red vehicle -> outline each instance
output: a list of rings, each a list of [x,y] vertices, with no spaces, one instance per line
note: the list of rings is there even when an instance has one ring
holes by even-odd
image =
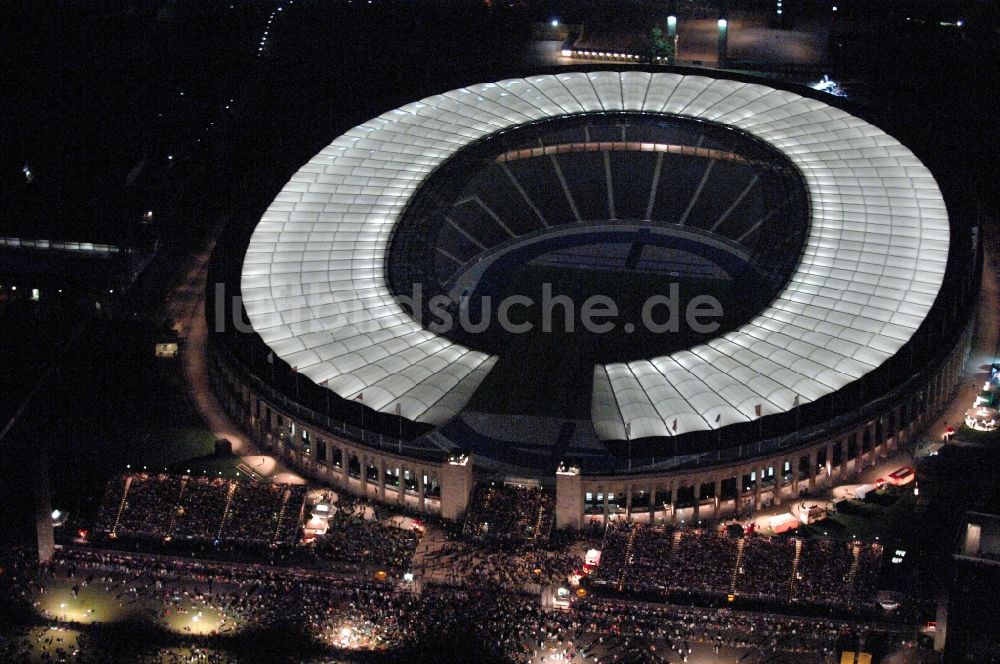
[[[895,486],[900,486],[908,484],[915,480],[915,470],[911,467],[903,467],[898,469],[889,475],[889,481]]]

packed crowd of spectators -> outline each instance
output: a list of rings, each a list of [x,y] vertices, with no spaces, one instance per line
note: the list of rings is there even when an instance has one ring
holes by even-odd
[[[108,484],[96,523],[96,529],[114,538],[129,537],[161,540],[166,538],[209,542],[214,541],[259,546],[294,543],[300,525],[306,489],[301,485],[248,482],[181,475],[139,473],[112,478]]]
[[[556,586],[565,585],[569,576],[581,566],[581,554],[561,542],[551,542],[544,547],[523,547],[518,550],[496,551],[473,541],[451,541],[446,544],[422,555],[416,569],[422,576],[451,586],[484,587],[493,587],[515,592],[539,592],[542,585],[551,584]]]
[[[125,505],[121,512],[117,531],[124,535],[135,535],[161,538],[169,534],[183,482],[180,477],[167,475],[152,476],[140,475],[131,478],[125,499]]]
[[[231,492],[235,490],[235,484],[221,478],[216,478],[205,481],[194,481],[188,482],[179,503],[178,514],[172,536],[178,539],[213,539],[219,536],[223,522],[222,518]]]
[[[415,531],[388,525],[373,519],[366,519],[363,511],[351,511],[342,508],[335,510],[329,519],[326,533],[315,538],[308,546],[308,550],[321,560],[358,565],[364,565],[408,571],[419,540],[419,534]]]
[[[821,539],[810,543],[809,555],[803,555],[798,564],[792,586],[792,597],[799,601],[809,601],[817,603],[836,603],[849,598],[848,578],[853,560],[853,542],[831,539]]]
[[[782,654],[801,662],[825,661],[845,634],[855,638],[867,630],[863,625],[847,621],[802,618],[736,611],[646,604],[590,597],[574,601],[567,611],[544,611],[536,595],[511,591],[487,578],[457,587],[427,583],[421,592],[397,576],[381,581],[261,565],[230,564],[127,553],[66,548],[47,567],[14,571],[6,580],[31,605],[44,614],[43,601],[48,593],[92,586],[161,631],[134,633],[135,621],[104,640],[81,623],[50,622],[51,630],[29,629],[0,643],[0,660],[18,662],[43,650],[54,661],[104,662],[247,662],[236,643],[244,636],[264,629],[272,636],[263,643],[273,651],[255,651],[250,661],[272,658],[290,662],[319,662],[349,651],[383,652],[394,661],[426,661],[535,662],[581,656],[600,661],[681,662],[697,647],[773,657]],[[183,627],[202,612],[213,619],[211,628],[196,636]],[[80,630],[70,650],[59,629]]]
[[[619,590],[671,592],[679,589],[713,593],[729,593],[737,554],[737,541],[712,531],[677,529],[670,527],[651,527],[638,524],[616,522],[610,525],[605,535],[600,565],[594,577],[596,581],[614,586]]]
[[[800,602],[827,604],[840,604],[850,601],[869,601],[875,592],[882,559],[882,544],[822,539],[807,541],[793,581],[793,598]]]
[[[686,661],[692,643],[710,645],[717,654],[722,647],[735,648],[774,656],[778,653],[794,656],[793,661],[806,661],[804,655],[813,654],[824,658],[834,653],[838,638],[844,634],[858,631],[858,626],[845,621],[801,618],[724,610],[640,604],[611,600],[588,600],[574,603],[571,612],[572,637],[583,654],[602,654],[620,652],[619,648],[633,646],[638,656],[652,644],[654,652],[672,651],[680,655],[667,661]],[[641,655],[627,661],[643,661]],[[663,661],[652,658],[645,661]],[[628,659],[619,655],[618,660]]]
[[[862,596],[873,589],[876,585],[880,575],[883,553],[883,546],[879,543],[868,543],[858,542],[858,562],[854,580],[854,590],[856,595]]]
[[[757,535],[735,538],[713,530],[681,529],[616,521],[608,526],[602,547],[600,564],[592,577],[595,583],[620,591],[671,593],[681,591],[723,595],[732,593],[783,602],[791,600],[807,604],[842,605],[873,601],[881,563],[882,549],[881,544],[827,539],[769,538]]]
[[[684,589],[702,592],[721,593],[728,593],[731,586],[738,550],[738,541],[712,530],[684,530],[672,555],[670,569],[673,573],[665,580],[667,589]],[[644,548],[642,555],[653,555],[653,551]]]
[[[305,485],[247,482],[238,482],[232,496],[228,510],[228,514],[224,516],[221,539],[260,545],[277,544],[294,544],[302,516],[306,491]]]
[[[470,500],[466,515],[464,528],[466,535],[485,539],[521,542],[542,542],[548,539],[554,522],[555,499],[552,494],[539,488],[489,484],[478,484]]]
[[[656,557],[629,557],[634,541],[640,530],[639,524],[619,521],[611,524],[606,528],[602,545],[600,564],[592,575],[592,579],[599,584],[609,585],[623,591],[627,577],[654,578],[659,574],[660,560]],[[657,529],[644,529],[650,531],[644,535],[651,540],[659,540],[661,555],[665,558],[669,557],[673,529],[668,527]]]
[[[69,549],[21,586],[24,598],[44,616],[59,620],[59,613],[48,615],[42,600],[50,588],[71,586],[75,597],[81,589],[96,585],[101,593],[113,597],[134,621],[137,617],[164,631],[194,636],[190,626],[200,617],[212,626],[199,632],[211,644],[213,638],[290,623],[317,642],[341,650],[380,650],[409,641],[417,628],[412,621],[419,617],[410,609],[417,598],[410,592],[397,592],[393,583],[255,565],[233,565],[118,552]],[[295,645],[278,644],[287,649],[294,662]],[[19,649],[32,645],[21,643]]]
[[[754,595],[771,599],[784,599],[789,596],[792,570],[797,546],[796,540],[788,539],[771,539],[758,535],[744,538],[743,550],[736,576],[735,591],[742,595]]]

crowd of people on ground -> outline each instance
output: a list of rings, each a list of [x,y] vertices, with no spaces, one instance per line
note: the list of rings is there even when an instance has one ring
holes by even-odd
[[[656,526],[626,522],[614,522],[608,526],[603,543],[600,564],[591,578],[599,585],[622,591],[670,593],[676,591],[689,591],[720,595],[734,593],[783,602],[790,601],[813,604],[846,605],[873,601],[882,555],[881,544],[821,538],[770,538],[759,535],[732,537],[715,530]]]
[[[419,657],[441,652],[442,661],[448,661],[446,652],[475,652],[479,661],[579,661],[682,662],[694,647],[786,654],[806,663],[806,655],[829,654],[843,633],[863,632],[865,628],[851,622],[621,601],[590,596],[574,600],[567,611],[544,611],[537,595],[517,581],[534,577],[536,568],[548,574],[565,574],[578,560],[578,552],[531,547],[509,554],[484,550],[478,542],[456,542],[456,558],[446,563],[461,566],[469,556],[469,575],[458,584],[439,583],[430,575],[421,575],[417,585],[395,574],[384,580],[260,564],[236,564],[70,547],[60,550],[52,563],[37,568],[12,569],[2,580],[18,590],[23,601],[51,622],[0,642],[0,659],[18,662],[43,650],[51,661],[109,662],[114,660],[83,623],[100,618],[88,612],[84,620],[59,615],[45,596],[68,589],[84,598],[91,586],[133,619],[150,624],[171,638],[152,637],[156,643],[127,661],[192,662],[236,662],[242,658],[232,651],[232,639],[256,630],[280,630],[296,638],[275,644],[288,662],[318,662],[352,649],[384,653],[394,661],[423,661]],[[672,546],[699,533],[676,531],[667,540]],[[71,643],[58,629],[78,631]],[[209,623],[194,630],[196,616]],[[507,577],[499,570],[518,570]]]
[[[588,600],[574,603],[571,613],[573,635],[578,645],[586,634],[592,635],[584,652],[590,652],[599,648],[604,652],[630,640],[637,646],[659,645],[658,651],[677,655],[666,661],[685,661],[693,643],[708,644],[718,653],[722,647],[745,649],[767,654],[784,653],[828,655],[832,653],[840,636],[859,629],[857,625],[844,621],[799,618],[713,609],[642,604],[610,600]]]
[[[181,475],[136,473],[113,477],[109,482],[96,521],[96,530],[112,538],[169,539],[191,541],[235,543],[258,547],[294,543],[298,533],[306,491],[303,485],[253,482]]]
[[[450,540],[422,552],[415,562],[414,568],[422,577],[453,586],[460,585],[475,587],[494,587],[514,592],[536,592],[545,584],[561,585],[566,583],[569,576],[581,566],[581,552],[575,551],[566,543],[554,542],[544,547],[522,547],[517,550],[496,551],[474,541]]]
[[[418,599],[412,593],[399,590],[393,581],[372,580],[256,565],[237,565],[117,552],[66,548],[49,564],[19,585],[24,599],[45,618],[82,625],[103,619],[109,611],[133,621],[140,620],[171,633],[209,639],[252,630],[287,624],[318,643],[342,650],[380,650],[408,642],[419,626],[415,622],[420,616],[410,608]],[[64,609],[43,600],[56,587],[71,588],[73,598],[84,597],[85,589],[92,586],[112,604],[108,606],[73,606],[73,614],[59,615]],[[16,661],[9,652],[0,651],[2,661]],[[8,649],[22,648],[31,644],[7,645]]]
[[[643,595],[681,591],[721,596],[731,593],[818,604],[871,601],[882,556],[881,545],[830,539],[771,538],[706,529],[614,522],[605,531],[600,563],[590,580],[621,592],[615,600],[600,593],[573,595],[567,611],[544,610],[539,599],[542,588],[568,586],[582,566],[585,544],[561,532],[540,537],[537,525],[553,507],[541,490],[487,486],[478,491],[463,528],[429,527],[422,520],[382,514],[384,508],[350,496],[324,493],[308,498],[329,507],[326,532],[304,546],[270,548],[271,558],[245,563],[65,546],[48,565],[9,568],[0,580],[34,617],[20,634],[0,633],[0,660],[11,661],[28,658],[50,661],[117,661],[87,623],[98,621],[151,625],[151,649],[127,661],[241,662],[232,643],[258,631],[293,635],[280,654],[284,661],[316,662],[356,649],[397,659],[446,651],[457,633],[482,661],[580,661],[681,662],[696,649],[786,655],[804,662],[822,661],[843,633],[865,631],[851,622],[636,601]],[[165,539],[209,537],[260,543],[295,538],[306,504],[306,487],[181,476],[134,474],[109,483],[98,521],[105,532]],[[52,592],[66,593],[72,591],[72,612],[46,597]],[[496,524],[500,542],[475,530],[475,523]],[[294,513],[294,529],[287,529],[285,516]]]
[[[364,510],[356,511],[338,507],[328,519],[328,528],[325,534],[318,536],[307,546],[307,550],[321,560],[359,565],[369,565],[395,569],[408,570],[419,540],[419,532],[388,525],[374,519],[367,519]]]
[[[488,483],[476,485],[466,513],[464,531],[469,536],[493,540],[523,542],[542,542],[548,539],[554,523],[555,500],[552,494],[540,488]]]

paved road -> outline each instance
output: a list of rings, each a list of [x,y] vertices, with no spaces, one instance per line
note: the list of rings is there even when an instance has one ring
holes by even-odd
[[[957,430],[964,420],[964,412],[971,408],[984,383],[988,380],[991,367],[997,358],[998,344],[1000,344],[1000,289],[998,265],[1000,265],[1000,254],[995,248],[986,246],[978,314],[971,355],[966,364],[962,384],[955,398],[942,414],[928,429],[927,436],[933,440],[941,440],[949,423]]]
[[[947,426],[951,425],[956,429],[961,425],[966,410],[971,407],[984,382],[988,378],[990,369],[997,356],[997,351],[1000,344],[1000,318],[997,314],[1000,309],[1000,250],[988,247],[986,251],[978,313],[971,354],[963,373],[963,380],[951,401],[927,427],[922,435],[931,440],[942,440]],[[816,498],[825,499],[847,495],[846,488],[866,483],[871,483],[902,466],[912,466],[915,460],[907,450],[901,450],[892,456],[865,470],[853,484],[840,486],[820,494]],[[769,518],[788,512],[790,506],[787,502],[783,505],[758,511],[752,519],[763,532],[769,533]]]
[[[734,15],[729,19],[728,44],[728,58],[769,64],[814,65],[826,61],[826,46],[829,36],[829,25],[823,21],[800,25],[794,30],[782,30],[766,27],[763,17]],[[681,20],[678,29],[678,58],[684,62],[696,61],[712,67],[716,64],[718,52],[718,31],[717,18]],[[544,66],[578,64],[586,61],[576,58],[568,58],[561,55],[562,41],[540,41],[531,44],[524,54],[524,60],[529,64]],[[609,62],[622,63],[622,59],[606,58],[590,58],[586,62]]]
[[[184,341],[181,359],[183,372],[193,400],[199,413],[215,437],[228,439],[232,443],[233,451],[262,476],[278,482],[304,483],[304,479],[277,460],[256,450],[250,437],[228,417],[211,388],[208,373],[208,328],[205,316],[205,293],[209,261],[214,245],[214,240],[205,245],[190,257],[168,299],[167,314],[175,321],[174,326]]]

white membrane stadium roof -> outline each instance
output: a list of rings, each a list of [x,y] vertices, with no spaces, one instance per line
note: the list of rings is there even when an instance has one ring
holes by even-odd
[[[409,199],[436,167],[469,143],[494,132],[539,119],[602,110],[646,111],[697,118],[737,127],[777,148],[801,170],[810,196],[810,228],[801,261],[779,296],[751,322],[710,342],[666,356],[594,367],[592,421],[602,439],[676,435],[755,419],[758,405],[763,415],[783,412],[838,390],[880,366],[912,337],[935,301],[946,267],[949,239],[948,219],[942,196],[930,172],[905,146],[873,125],[822,102],[758,84],[668,73],[596,72],[540,76],[477,85],[430,97],[384,114],[346,132],[301,168],[275,199],[254,230],[242,270],[242,295],[253,328],[276,354],[314,382],[375,409],[438,425],[461,410],[497,358],[463,347],[422,328],[402,311],[385,284],[385,263],[391,232]]]

